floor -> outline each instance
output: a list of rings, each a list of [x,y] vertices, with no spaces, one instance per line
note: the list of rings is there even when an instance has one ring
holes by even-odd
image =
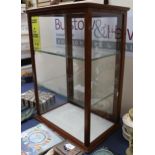
[[[124,139],[122,135],[122,132],[121,125],[119,129],[118,129],[112,134],[104,141],[103,142],[99,147],[99,148],[102,147],[106,147],[112,151],[117,155],[125,155],[125,150],[126,150],[128,146],[128,142]],[[39,123],[38,121],[34,119],[31,119],[26,121],[21,124],[21,131],[25,131],[25,130],[30,128],[38,124]],[[21,90],[21,92],[27,91],[27,90],[32,88],[33,86],[33,84],[32,83],[29,83],[22,85]],[[91,155],[92,155],[92,153],[88,154]]]

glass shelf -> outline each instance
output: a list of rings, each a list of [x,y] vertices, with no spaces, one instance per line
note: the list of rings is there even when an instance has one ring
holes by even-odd
[[[117,53],[112,50],[107,49],[106,52],[102,50],[98,49],[97,51],[95,50],[96,51],[92,51],[92,60],[97,60],[99,59],[108,57],[116,55],[116,54]],[[56,48],[56,49],[55,51],[57,52],[53,52],[52,50],[38,50],[35,52],[41,53],[53,55],[57,56],[66,57],[65,51],[61,50],[63,49]],[[79,60],[84,60],[83,53],[83,51],[82,50],[78,50],[80,51],[73,50],[73,57],[71,58]]]

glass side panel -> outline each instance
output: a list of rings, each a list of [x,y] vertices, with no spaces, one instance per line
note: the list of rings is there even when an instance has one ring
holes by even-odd
[[[91,110],[93,114],[92,116],[91,114],[91,132],[90,139],[91,143],[94,140],[104,132],[108,130],[109,128],[113,126],[114,123],[112,122],[114,103],[115,93],[116,95],[115,85],[116,79],[118,82],[116,75],[116,65],[118,60],[117,59],[119,55],[119,51],[118,46],[120,39],[118,42],[118,38],[120,34],[117,34],[118,28],[118,17],[109,15],[111,14],[96,14],[92,19],[92,66],[91,87]],[[94,119],[94,116],[98,117],[98,119]]]
[[[104,17],[100,16],[98,17],[94,17],[93,20],[92,42],[92,58],[94,57],[94,53],[96,55],[104,55],[104,57],[100,56],[92,62],[92,95],[91,106],[92,110],[100,111],[105,113],[112,114],[113,112],[113,106],[114,90],[115,82],[116,54],[118,53],[117,44],[116,33],[117,21],[117,17]]]
[[[67,98],[66,69],[65,44],[61,45],[60,46],[57,42],[57,34],[58,34],[57,29],[58,28],[56,22],[58,17],[54,16],[36,16],[32,18],[33,40],[35,52],[35,56],[36,70],[38,86],[39,92],[38,91],[39,96],[40,108],[41,113],[45,113],[52,109],[58,107],[63,104],[67,103]],[[63,26],[64,26],[64,17],[60,15],[59,20],[61,21],[62,25]],[[64,27],[61,27],[61,30],[58,30],[58,31],[62,31],[62,35],[64,39],[65,34],[64,33]],[[63,57],[58,55],[63,52]]]

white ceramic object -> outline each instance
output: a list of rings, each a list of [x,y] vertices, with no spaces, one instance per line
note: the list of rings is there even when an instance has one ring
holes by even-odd
[[[122,119],[124,124],[129,127],[133,128],[133,122],[130,117],[128,113],[124,115]]]

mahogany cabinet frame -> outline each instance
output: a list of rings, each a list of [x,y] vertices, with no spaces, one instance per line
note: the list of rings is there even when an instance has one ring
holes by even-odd
[[[34,84],[36,101],[37,114],[36,119],[44,123],[49,127],[57,132],[65,138],[71,141],[77,145],[82,149],[87,152],[89,152],[93,150],[107,137],[118,127],[120,118],[121,102],[122,96],[123,78],[124,68],[125,50],[126,34],[127,16],[127,12],[130,8],[125,7],[106,5],[91,3],[76,3],[78,4],[59,5],[51,6],[43,8],[31,9],[27,10],[28,18],[29,35],[30,43],[31,54],[33,73]],[[37,79],[35,61],[35,53],[33,44],[32,25],[31,16],[52,15],[64,15],[65,23],[65,37],[66,49],[68,56],[66,59],[67,87],[68,102],[73,96],[73,82],[68,79],[72,78],[73,74],[72,49],[72,37],[71,33],[72,28],[71,19],[74,15],[79,13],[82,14],[85,21],[85,27],[84,34],[85,38],[84,42],[85,66],[84,64],[85,70],[85,94],[84,99],[85,103],[84,108],[84,143],[83,143],[65,131],[46,119],[41,116],[39,105],[38,92]],[[91,112],[91,66],[92,62],[91,58],[92,48],[92,32],[91,28],[93,12],[101,14],[113,15],[119,17],[118,21],[122,29],[121,30],[120,55],[117,59],[116,55],[116,63],[118,63],[119,71],[115,71],[115,75],[119,76],[118,84],[114,86],[117,87],[117,92],[114,96],[113,114],[112,118],[108,116],[115,122],[113,126],[90,143],[90,126],[91,120],[90,122]],[[118,99],[115,101],[116,97]]]

